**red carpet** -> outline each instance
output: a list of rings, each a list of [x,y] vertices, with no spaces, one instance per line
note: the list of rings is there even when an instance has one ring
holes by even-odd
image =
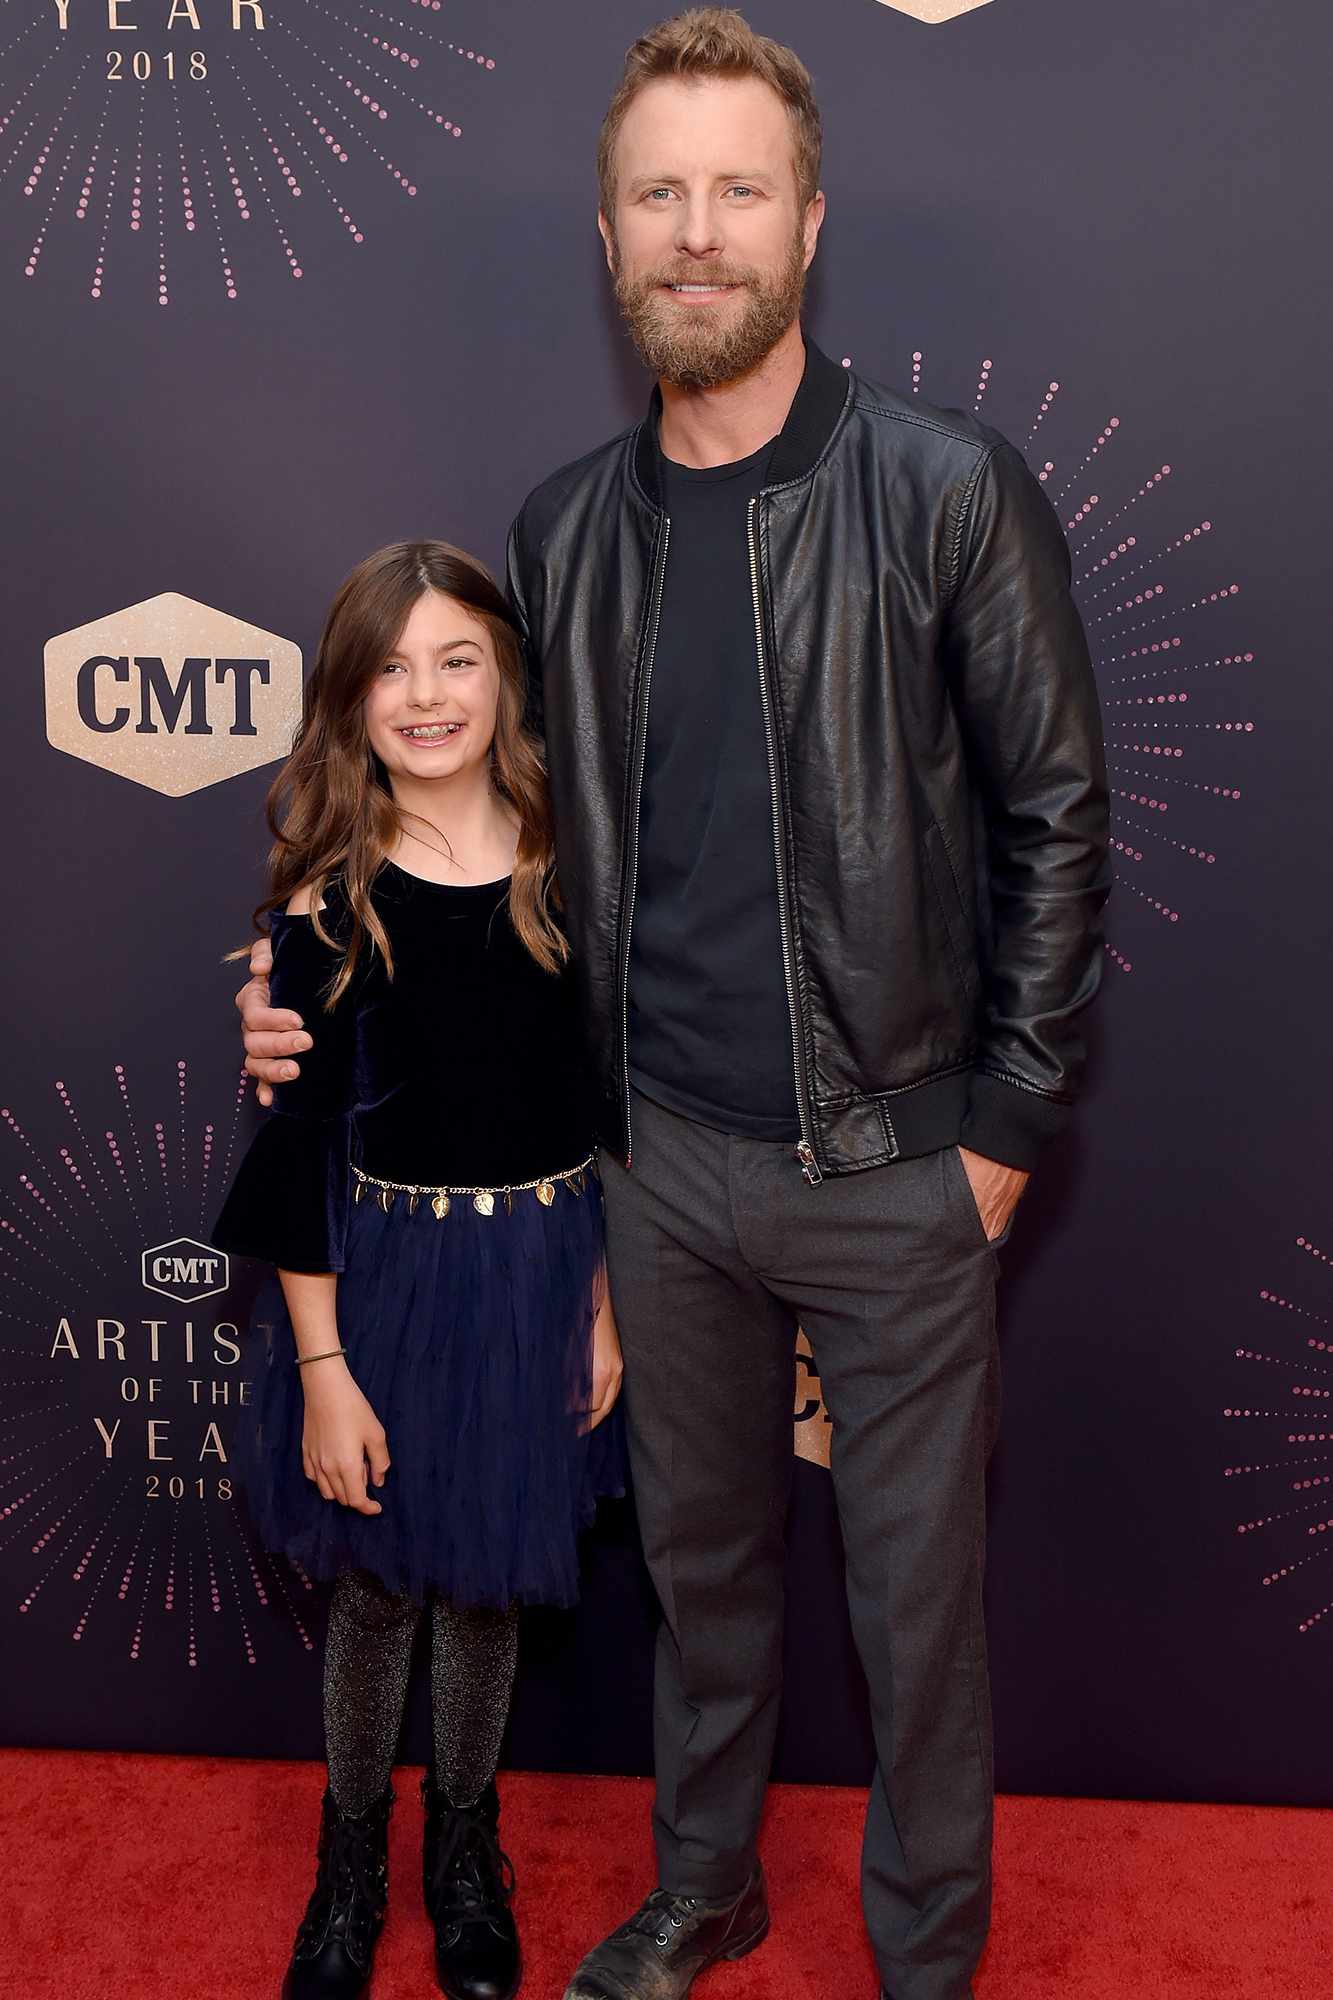
[[[322,1771],[308,1764],[0,1751],[0,1826],[5,1884],[0,1899],[0,1935],[8,1990],[23,2000],[273,2000],[309,1883]],[[1314,1812],[1011,1798],[1000,1801],[995,1930],[976,2000],[1325,2000],[1333,1991],[1329,1925],[1333,1816]],[[557,2000],[576,1960],[651,1884],[646,1783],[520,1774],[504,1780],[506,1843],[515,1861],[528,1970],[524,2000]],[[874,2000],[877,1985],[856,1909],[856,1862],[863,1795],[829,1787],[775,1787],[763,1836],[775,1917],[771,1939],[743,1963],[718,1969],[699,1984],[700,2000]],[[419,1886],[420,1805],[414,1769],[399,1771],[391,1860],[396,1894],[378,1960],[374,2000],[426,2000],[435,1990]]]

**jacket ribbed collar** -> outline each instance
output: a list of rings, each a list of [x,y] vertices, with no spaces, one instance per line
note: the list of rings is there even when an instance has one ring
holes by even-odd
[[[831,361],[807,338],[805,343],[806,363],[802,379],[784,424],[774,445],[765,489],[772,488],[810,472],[826,448],[853,390],[850,372]],[[654,387],[647,417],[640,425],[634,440],[634,474],[646,495],[656,507],[662,507],[662,482],[659,431],[662,403],[660,388]]]

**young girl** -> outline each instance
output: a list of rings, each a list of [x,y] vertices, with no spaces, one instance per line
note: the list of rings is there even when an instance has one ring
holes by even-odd
[[[285,2000],[364,1994],[386,1903],[390,1780],[416,1627],[429,1604],[434,1761],[425,1781],[424,1882],[441,1989],[454,2000],[504,2000],[519,1989],[519,1956],[494,1778],[515,1668],[519,1603],[569,1604],[576,1596],[576,1537],[601,1492],[622,1491],[617,1420],[599,1430],[619,1393],[620,1353],[602,1269],[601,1209],[565,940],[557,923],[548,810],[539,748],[522,728],[526,686],[519,634],[504,598],[478,562],[441,542],[410,542],[372,554],[344,582],[327,620],[296,745],[272,792],[271,916],[273,1002],[303,1014],[314,1041],[240,1166],[213,1237],[217,1246],[277,1265],[251,1423],[237,1450],[262,1540],[333,1584],[324,1674],[327,1769],[315,1882],[283,1988]]]

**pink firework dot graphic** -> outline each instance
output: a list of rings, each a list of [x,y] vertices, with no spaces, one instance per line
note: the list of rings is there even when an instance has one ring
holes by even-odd
[[[199,270],[228,302],[278,279],[298,281],[333,247],[363,245],[383,220],[388,203],[411,203],[487,109],[500,60],[464,31],[462,18],[440,0],[88,0],[33,0],[30,17],[0,45],[0,227],[11,272],[32,283],[60,272],[61,284],[96,302],[118,293],[170,306],[180,274]]]
[[[1257,656],[1245,622],[1243,589],[1226,553],[1220,510],[1199,516],[1176,502],[1182,460],[1175,448],[1164,454],[1116,412],[1115,400],[1053,374],[1033,380],[1031,369],[980,357],[973,376],[932,379],[926,349],[917,346],[887,368],[888,380],[910,382],[910,392],[938,405],[967,409],[1005,433],[1020,449],[1056,507],[1070,545],[1074,591],[1087,631],[1102,701],[1111,792],[1114,888],[1105,947],[1108,971],[1136,977],[1155,966],[1172,935],[1190,923],[1192,892],[1202,872],[1226,868],[1235,813],[1246,794],[1245,751],[1256,731],[1250,683]],[[884,372],[876,356],[869,375]]]
[[[1300,1263],[1286,1289],[1262,1286],[1253,1301],[1253,1344],[1233,1347],[1237,1398],[1221,1410],[1229,1435],[1224,1478],[1237,1488],[1230,1496],[1238,1508],[1233,1530],[1254,1552],[1254,1579],[1293,1638],[1333,1632],[1333,1468],[1333,1317],[1321,1309],[1331,1258],[1329,1252],[1304,1235],[1289,1245],[1287,1264]]]
[[[121,1062],[76,1091],[63,1077],[22,1117],[12,1104],[0,1107],[0,1372],[5,1410],[0,1425],[0,1585],[15,1611],[104,1654],[118,1647],[131,1662],[168,1657],[191,1669],[212,1656],[256,1667],[280,1645],[312,1649],[308,1605],[313,1586],[300,1567],[259,1548],[241,1503],[232,1468],[231,1433],[250,1397],[244,1310],[231,1289],[228,1262],[206,1239],[237,1153],[247,1081],[217,1111],[196,1106],[184,1058],[168,1076],[154,1075],[145,1098]]]

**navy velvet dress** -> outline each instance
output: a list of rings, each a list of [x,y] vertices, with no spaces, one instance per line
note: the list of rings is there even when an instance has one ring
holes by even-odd
[[[570,977],[541,970],[508,920],[508,880],[475,887],[438,886],[385,862],[371,893],[393,950],[393,976],[374,952],[330,1012],[323,1001],[340,960],[305,917],[273,918],[272,1004],[300,1011],[314,1039],[241,1163],[212,1236],[216,1246],[296,1271],[337,1273],[337,1330],[352,1374],[385,1428],[391,1463],[375,1517],[324,1500],[302,1471],[303,1390],[290,1323],[276,1276],[262,1289],[252,1329],[253,1402],[237,1436],[238,1469],[263,1541],[325,1579],[352,1564],[419,1598],[436,1592],[461,1605],[575,1601],[578,1535],[601,1494],[624,1492],[620,1410],[589,1434],[592,1326],[603,1277],[601,1192],[592,1158],[589,1097]],[[332,883],[320,919],[332,937],[345,935],[347,907]]]

